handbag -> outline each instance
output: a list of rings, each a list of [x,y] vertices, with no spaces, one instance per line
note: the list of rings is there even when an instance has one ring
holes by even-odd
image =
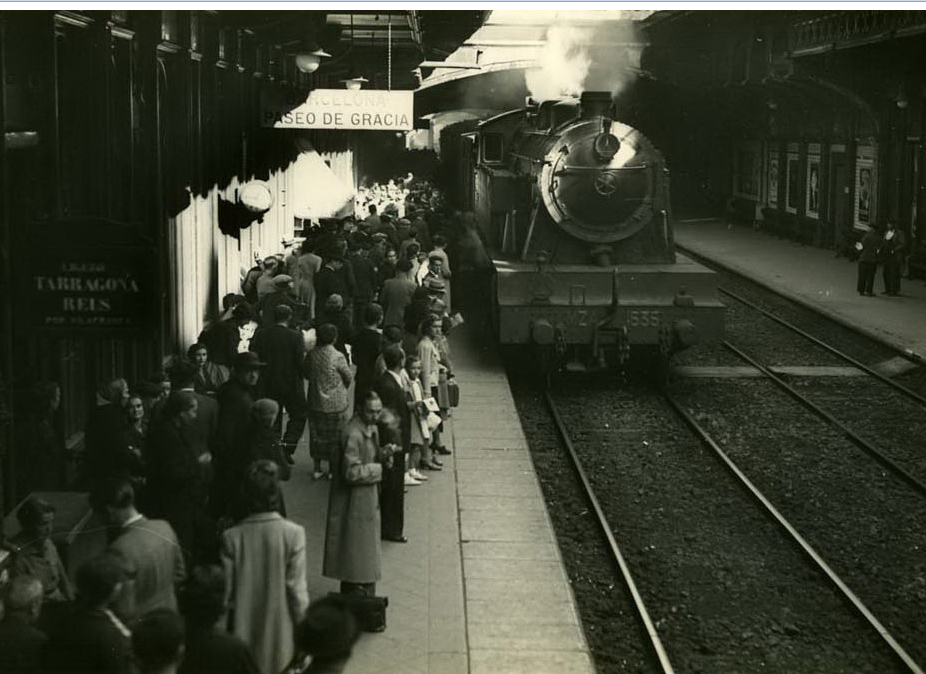
[[[460,389],[455,379],[448,379],[447,386],[449,402],[450,407],[458,407],[460,403]]]
[[[443,420],[440,415],[434,412],[429,411],[427,417],[426,421],[428,430],[432,432],[438,428],[441,424]]]
[[[335,598],[346,606],[354,615],[361,630],[368,632],[383,632],[386,628],[386,610],[389,604],[388,597],[383,597],[355,594],[345,594],[332,592],[328,595]]]

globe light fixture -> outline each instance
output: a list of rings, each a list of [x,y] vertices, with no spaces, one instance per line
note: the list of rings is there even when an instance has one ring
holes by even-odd
[[[242,187],[239,194],[239,201],[248,211],[259,214],[267,212],[273,205],[273,196],[268,186],[264,183],[260,181],[251,181]]]
[[[296,67],[302,72],[307,74],[315,72],[320,66],[322,58],[330,58],[330,54],[327,53],[320,48],[313,44],[307,51],[301,52],[296,55],[295,60]]]
[[[368,79],[361,76],[355,77],[343,80],[342,81],[345,85],[346,89],[351,90],[360,90],[364,82],[369,82]]]

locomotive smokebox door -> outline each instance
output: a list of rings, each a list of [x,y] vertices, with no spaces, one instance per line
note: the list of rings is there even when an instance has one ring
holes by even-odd
[[[547,210],[554,222],[567,233],[583,241],[594,243],[613,243],[631,237],[649,223],[653,216],[659,176],[662,170],[662,159],[644,135],[626,125],[614,122],[607,133],[601,133],[602,126],[598,120],[588,120],[577,123],[566,130],[547,152],[540,178],[540,191]]]

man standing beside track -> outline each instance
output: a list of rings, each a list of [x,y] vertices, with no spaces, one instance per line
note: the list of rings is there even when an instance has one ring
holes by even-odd
[[[871,227],[857,246],[861,246],[859,250],[857,290],[860,296],[873,296],[873,286],[878,260],[878,256],[882,241],[880,232],[876,227]]]

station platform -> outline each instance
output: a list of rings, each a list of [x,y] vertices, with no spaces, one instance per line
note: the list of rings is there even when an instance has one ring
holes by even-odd
[[[445,442],[453,453],[444,457],[444,471],[427,473],[429,482],[407,488],[405,530],[408,544],[383,542],[383,578],[377,585],[377,594],[390,598],[385,632],[362,635],[344,670],[345,674],[582,674],[595,672],[560,553],[504,371],[492,342],[467,323],[451,335],[455,372],[463,399],[446,426]],[[284,490],[289,518],[305,526],[307,538],[309,596],[316,598],[338,589],[338,582],[321,576],[329,481],[313,481],[305,436],[296,454],[297,465]]]
[[[795,301],[809,306],[833,319],[892,347],[920,362],[926,362],[926,287],[922,279],[901,279],[901,296],[891,298],[881,293],[883,285],[880,265],[875,282],[875,297],[861,297],[856,290],[857,264],[842,257],[835,257],[833,251],[809,246],[783,239],[747,226],[732,224],[722,219],[677,220],[675,231],[676,243],[709,261],[730,269]]]

